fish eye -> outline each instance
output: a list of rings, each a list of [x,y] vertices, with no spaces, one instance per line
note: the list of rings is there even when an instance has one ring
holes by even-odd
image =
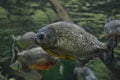
[[[45,39],[45,36],[47,36],[43,33],[42,33],[38,35],[38,38],[41,40]]]

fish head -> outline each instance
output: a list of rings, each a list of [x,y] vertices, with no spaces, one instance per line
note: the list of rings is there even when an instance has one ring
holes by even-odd
[[[56,37],[53,30],[47,27],[42,27],[44,28],[39,29],[35,37],[34,38],[35,43],[43,48],[43,47],[46,48],[50,48],[48,49],[53,48],[55,47],[56,40]]]
[[[120,20],[114,20],[107,22],[105,25],[105,29],[109,37],[110,36],[115,36],[119,37],[120,35]]]

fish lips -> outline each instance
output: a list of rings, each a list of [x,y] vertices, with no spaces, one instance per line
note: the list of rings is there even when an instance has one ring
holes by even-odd
[[[34,38],[34,42],[37,44],[41,43],[40,42],[40,41],[36,35]]]

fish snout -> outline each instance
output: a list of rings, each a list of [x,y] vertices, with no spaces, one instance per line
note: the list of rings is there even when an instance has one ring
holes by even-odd
[[[42,41],[46,38],[46,34],[44,32],[40,32],[42,33],[37,34],[34,38],[35,43],[40,43],[40,41]]]
[[[39,40],[37,36],[35,36],[34,39],[34,43],[39,44],[40,41]]]

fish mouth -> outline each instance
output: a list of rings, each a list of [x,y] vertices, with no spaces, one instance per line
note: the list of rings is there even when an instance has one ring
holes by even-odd
[[[34,42],[35,44],[39,44],[40,42],[40,40],[36,37],[34,37]]]
[[[44,44],[45,43],[42,43],[40,39],[37,37],[34,38],[34,43],[37,45],[42,47]]]

